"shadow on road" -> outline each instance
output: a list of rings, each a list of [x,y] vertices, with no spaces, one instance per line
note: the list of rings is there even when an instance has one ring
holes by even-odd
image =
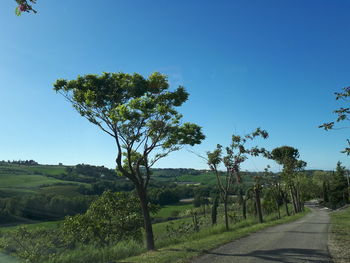
[[[297,262],[305,262],[306,259],[308,261],[306,262],[328,263],[332,262],[329,257],[327,253],[319,250],[309,249],[275,249],[271,250],[256,250],[246,254],[224,254],[212,252],[210,253],[221,256],[244,257],[253,257],[267,261],[276,262],[292,263]]]
[[[180,250],[176,250],[176,251],[199,252],[209,255],[214,255],[222,257],[231,257],[234,259],[240,260],[237,258],[250,257],[255,258],[260,261],[255,261],[258,262],[262,261],[265,262],[279,262],[288,263],[303,262],[326,263],[332,263],[332,261],[327,253],[320,250],[310,249],[284,249],[262,250],[256,250],[246,254],[228,253],[222,253],[210,251],[203,251],[190,249]],[[170,251],[175,251],[175,250]]]

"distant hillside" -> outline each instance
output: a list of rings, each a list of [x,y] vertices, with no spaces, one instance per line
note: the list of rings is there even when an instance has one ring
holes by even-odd
[[[116,171],[102,166],[95,166],[84,164],[80,164],[75,166],[53,165],[39,165],[9,164],[5,162],[0,162],[0,196],[5,189],[8,193],[10,188],[14,188],[18,191],[29,191],[45,186],[60,184],[82,184],[86,186],[102,181],[120,184],[131,184],[126,178],[117,175]],[[186,182],[199,183],[205,185],[216,185],[216,176],[209,170],[200,170],[184,168],[155,168],[151,170],[153,174],[152,179],[153,182],[165,182],[181,183]],[[245,183],[251,183],[254,176],[262,173],[248,172],[242,172],[241,174]]]

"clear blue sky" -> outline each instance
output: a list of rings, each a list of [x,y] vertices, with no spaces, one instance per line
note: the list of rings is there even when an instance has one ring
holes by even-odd
[[[16,5],[14,0],[2,0],[0,14],[0,109],[1,115],[0,138],[0,159],[34,159],[41,163],[54,164],[60,162],[67,164],[87,163],[114,167],[115,148],[113,140],[77,114],[66,101],[52,90],[52,85],[57,78],[74,78],[79,74],[121,71],[130,73],[137,72],[146,75],[156,71],[168,74],[172,86],[184,85],[190,94],[190,99],[181,109],[186,121],[194,122],[202,126],[207,138],[203,143],[192,150],[202,154],[214,148],[217,143],[228,144],[232,133],[247,133],[259,126],[269,131],[270,139],[260,145],[270,149],[284,145],[289,145],[298,148],[309,168],[333,169],[339,159],[349,166],[349,158],[340,153],[345,145],[349,130],[327,132],[317,128],[319,124],[334,118],[332,111],[340,105],[335,101],[333,93],[350,84],[350,22],[349,18],[350,0],[263,0],[218,1],[188,0],[167,1],[161,0],[64,0],[56,1],[38,0],[38,14],[15,17],[14,10]],[[206,163],[185,149],[159,162],[158,167],[181,167],[206,168]],[[262,169],[268,162],[258,159],[247,161],[243,168],[254,171]]]

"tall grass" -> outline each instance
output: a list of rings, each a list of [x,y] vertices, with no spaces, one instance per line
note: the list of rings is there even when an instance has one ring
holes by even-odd
[[[44,263],[100,263],[113,262],[117,260],[140,254],[146,251],[142,243],[140,243],[133,241],[127,241],[125,242],[121,242],[113,246],[98,248],[94,246],[89,246],[79,247],[73,250],[66,251],[66,252],[58,255],[54,255]]]

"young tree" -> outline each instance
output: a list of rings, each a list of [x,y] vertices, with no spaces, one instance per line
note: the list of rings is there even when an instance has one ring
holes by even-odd
[[[280,204],[281,200],[283,200],[282,196],[283,196],[282,192],[281,181],[281,176],[278,174],[272,175],[274,174],[269,173],[268,176],[269,174],[268,182],[270,187],[269,188],[271,189],[269,189],[273,197],[278,214],[278,218],[280,219],[281,217],[280,208]]]
[[[199,144],[205,138],[200,127],[192,123],[181,123],[182,116],[177,112],[176,108],[182,105],[188,98],[189,94],[180,86],[174,91],[169,91],[169,84],[166,76],[159,73],[153,73],[147,79],[138,74],[114,73],[104,73],[100,76],[92,75],[79,76],[76,80],[70,80],[58,79],[54,85],[54,89],[68,100],[80,114],[114,139],[117,149],[116,165],[120,174],[126,177],[134,184],[140,200],[144,221],[146,236],[147,249],[151,250],[155,248],[153,233],[148,203],[147,189],[151,176],[151,167],[160,159],[166,157],[169,153],[179,150],[182,146]]]
[[[229,229],[228,220],[228,198],[232,188],[235,179],[236,177],[239,182],[240,178],[240,166],[248,157],[248,155],[255,156],[262,154],[266,154],[266,150],[264,148],[260,148],[256,147],[248,148],[245,146],[248,142],[253,140],[257,137],[261,137],[265,139],[268,137],[268,133],[264,130],[258,128],[253,132],[244,136],[233,135],[232,140],[230,146],[226,147],[226,153],[223,157],[222,149],[222,145],[217,145],[216,149],[212,152],[207,152],[207,162],[210,168],[215,174],[217,179],[217,183],[222,202],[224,204],[225,226],[227,231]],[[223,177],[219,171],[219,167],[222,163],[224,165],[226,170]]]
[[[217,221],[217,211],[219,204],[219,196],[220,195],[217,194],[213,195],[212,199],[212,203],[211,216],[212,225],[216,225]]]

